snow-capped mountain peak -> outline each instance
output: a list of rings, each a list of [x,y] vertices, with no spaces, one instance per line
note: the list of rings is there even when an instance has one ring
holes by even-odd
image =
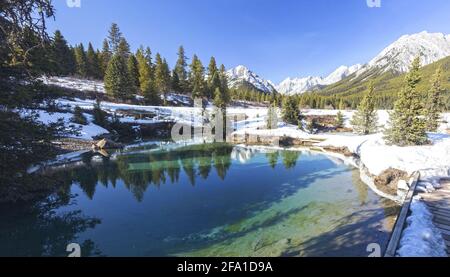
[[[275,85],[271,81],[263,79],[243,65],[240,65],[236,67],[227,71],[228,82],[230,87],[235,87],[245,83],[249,84],[253,86],[257,89],[265,93],[271,93],[275,91]]]
[[[281,82],[277,87],[277,91],[283,94],[287,94],[291,95],[305,92],[319,86],[324,86],[333,84],[340,81],[345,78],[349,76],[362,68],[363,65],[357,64],[349,67],[347,66],[341,66],[339,67],[329,75],[326,77],[316,77],[312,76],[297,78],[288,78]]]
[[[391,70],[395,72],[402,73],[408,72],[412,62],[416,57],[420,56],[422,66],[430,64],[446,57],[450,55],[450,35],[445,35],[442,33],[429,33],[425,31],[410,35],[403,35],[396,41],[387,47],[367,64],[359,73],[360,73],[373,68],[381,68],[385,72]]]

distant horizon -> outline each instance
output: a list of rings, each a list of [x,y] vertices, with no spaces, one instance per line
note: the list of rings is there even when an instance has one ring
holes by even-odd
[[[71,45],[90,42],[99,50],[112,22],[117,23],[134,51],[141,45],[149,46],[154,54],[158,52],[167,59],[172,68],[175,63],[178,46],[183,45],[189,58],[196,53],[206,67],[210,57],[214,56],[219,64],[223,63],[228,70],[242,64],[263,78],[277,84],[289,77],[298,78],[313,76],[325,77],[341,66],[351,66],[355,64],[365,64],[391,43],[404,35],[424,32],[450,34],[450,19],[446,13],[450,8],[450,1],[444,0],[421,1],[417,0],[381,1],[381,8],[369,8],[365,0],[354,0],[337,3],[329,0],[307,1],[287,0],[283,1],[195,0],[187,2],[182,0],[162,1],[136,1],[131,5],[124,1],[116,1],[112,4],[105,0],[81,0],[81,8],[69,8],[64,0],[54,2],[56,9],[56,21],[49,22],[48,29],[50,33],[59,29]],[[107,8],[108,12],[100,13],[99,11]]]

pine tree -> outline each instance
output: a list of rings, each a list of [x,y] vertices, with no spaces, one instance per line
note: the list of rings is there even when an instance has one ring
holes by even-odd
[[[413,62],[410,71],[406,76],[404,85],[398,96],[398,100],[394,103],[394,110],[390,117],[390,128],[386,130],[386,134],[385,138],[388,143],[401,146],[414,145],[422,145],[427,143],[426,122],[423,116],[423,105],[421,95],[417,90],[417,86],[421,79],[419,71],[420,69],[420,58],[416,58]]]
[[[230,100],[230,94],[228,84],[228,79],[225,67],[223,64],[220,66],[219,73],[220,82],[220,86],[221,92],[222,90],[224,94],[227,95],[227,104]]]
[[[367,135],[376,132],[378,128],[377,123],[378,125],[378,117],[377,112],[375,108],[374,97],[374,86],[373,82],[369,84],[369,88],[367,92],[364,96],[359,106],[358,105],[358,110],[353,117],[351,123],[356,134]]]
[[[74,112],[73,117],[71,121],[74,123],[82,125],[87,125],[87,120],[83,113],[83,110],[78,106],[76,106],[74,110]]]
[[[136,88],[140,88],[139,76],[138,63],[138,62],[135,56],[131,54],[130,54],[127,61],[127,68],[130,75],[130,78],[133,84]]]
[[[186,68],[187,68],[187,57],[185,56],[185,52],[183,46],[180,46],[178,52],[178,57],[174,70],[176,73],[179,80],[179,91],[176,92],[185,92],[189,90],[188,80],[188,76]]]
[[[437,68],[436,72],[431,81],[431,87],[428,91],[426,100],[425,109],[426,125],[427,131],[436,132],[439,126],[439,122],[442,110],[443,104],[441,96],[443,90],[441,86],[441,80],[442,68]]]
[[[170,88],[170,83],[171,79],[170,77],[170,73],[167,62],[160,57],[162,56],[158,53],[156,54],[155,63],[156,61],[155,70],[155,84],[156,90],[164,96],[164,105],[166,105],[166,94],[169,92]]]
[[[103,45],[101,55],[101,59],[100,63],[101,65],[102,75],[104,78],[104,76],[110,60],[112,56],[112,53],[110,49],[108,41],[106,39],[103,41]]]
[[[122,34],[117,24],[115,23],[113,23],[109,31],[108,40],[109,46],[114,54],[117,53],[118,49],[120,43],[122,38]]]
[[[342,128],[344,127],[345,119],[344,115],[340,110],[337,114],[336,119],[336,127],[338,128]]]
[[[126,58],[128,58],[131,52],[130,50],[130,46],[125,38],[121,38],[116,52],[120,55]]]
[[[54,69],[53,73],[57,75],[68,76],[66,75],[74,74],[76,70],[76,63],[75,58],[72,52],[65,39],[59,30],[55,31],[53,40],[51,46],[51,57]]]
[[[218,68],[217,67],[216,61],[214,57],[211,57],[210,62],[208,66],[208,74],[207,72],[208,77],[207,81],[208,91],[206,96],[208,97],[208,98],[212,96],[216,89],[217,88],[221,89],[221,82]]]
[[[171,80],[171,87],[174,92],[181,93],[183,91],[178,74],[176,70],[175,69],[172,71]]]
[[[83,44],[81,44],[75,47],[76,72],[76,74],[81,77],[83,78],[87,77],[87,59]]]
[[[105,74],[105,80],[104,80],[106,92],[111,96],[120,99],[128,99],[132,97],[134,93],[136,93],[135,87],[130,77],[127,66],[127,63],[124,57],[118,54],[114,54],[108,66],[107,70]]]
[[[152,66],[151,61],[151,53],[150,49],[145,50],[141,47],[137,52],[136,57],[138,64],[140,90],[145,99],[146,103],[153,105],[158,105],[160,101],[159,95],[155,89],[154,83]]]
[[[204,74],[204,68],[201,62],[196,55],[194,55],[190,67],[189,81],[192,92],[192,97],[195,98],[205,97],[206,95],[206,90],[207,92]]]
[[[98,59],[97,53],[95,52],[93,47],[91,43],[89,43],[86,57],[87,65],[87,77],[93,78],[95,79],[99,79],[101,78],[101,74],[100,63]]]
[[[101,109],[101,101],[98,99],[96,99],[96,103],[94,104],[93,111],[93,123],[99,126],[103,127],[107,127],[108,123],[107,117],[107,113]]]
[[[283,104],[282,114],[283,116],[283,120],[287,123],[295,125],[298,125],[302,118],[298,104],[294,96],[289,96],[284,99]]]

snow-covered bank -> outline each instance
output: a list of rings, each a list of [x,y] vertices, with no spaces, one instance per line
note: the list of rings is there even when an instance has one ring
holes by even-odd
[[[57,112],[51,113],[47,111],[41,110],[24,110],[20,113],[25,116],[31,115],[33,113],[37,114],[37,118],[36,120],[47,125],[58,122],[61,118],[64,122],[68,130],[77,130],[79,134],[75,135],[71,135],[68,137],[87,140],[91,140],[95,137],[105,134],[109,134],[109,131],[91,122],[93,119],[91,115],[85,113],[84,115],[88,121],[88,125],[82,125],[71,122],[73,115],[72,113],[63,113]]]
[[[411,214],[407,220],[407,227],[403,232],[401,241],[400,242],[400,247],[396,253],[401,257],[447,257],[445,246],[442,236],[432,222],[433,216],[424,203],[417,198],[415,198],[411,204]]]

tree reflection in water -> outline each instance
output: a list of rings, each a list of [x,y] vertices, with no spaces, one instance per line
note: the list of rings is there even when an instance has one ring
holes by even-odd
[[[83,160],[83,165],[66,170],[61,177],[64,181],[64,186],[68,191],[73,183],[77,184],[91,200],[94,197],[97,185],[101,184],[106,187],[110,185],[115,187],[118,179],[122,180],[127,189],[132,193],[137,201],[142,201],[147,188],[152,185],[158,187],[169,182],[173,184],[179,182],[181,170],[185,173],[191,185],[195,186],[197,178],[208,179],[213,167],[220,179],[225,180],[227,172],[230,168],[232,163],[231,154],[233,150],[233,146],[223,143],[205,144],[184,147],[171,150],[161,149],[135,154],[129,154],[125,153],[117,155],[115,160],[103,157],[101,162],[91,162],[92,155],[86,156]],[[299,151],[276,151],[265,154],[268,162],[274,170],[281,155],[283,165],[287,169],[294,168],[301,154]]]
[[[59,208],[69,205],[71,197],[64,195],[60,192],[48,197],[45,201],[37,203],[15,206],[13,210],[6,207],[0,207],[1,210],[8,209],[7,213],[1,213],[0,218],[0,256],[36,257],[45,256],[67,256],[66,248],[69,243],[79,243],[81,247],[81,252],[82,256],[100,256],[101,254],[94,242],[90,240],[78,241],[77,235],[89,229],[93,229],[96,225],[101,223],[99,219],[84,216],[81,211],[77,210],[68,212],[59,213],[53,212]]]

